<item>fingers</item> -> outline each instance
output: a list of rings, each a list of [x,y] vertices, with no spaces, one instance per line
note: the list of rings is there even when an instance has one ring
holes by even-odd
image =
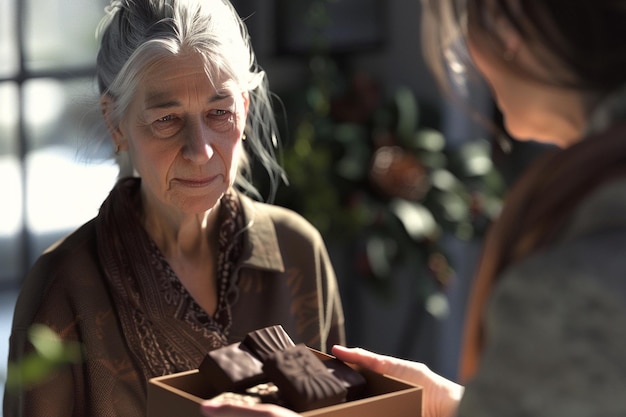
[[[430,384],[436,375],[429,370],[427,366],[421,363],[400,359],[385,355],[377,354],[361,348],[348,348],[339,345],[333,346],[332,353],[339,359],[345,362],[351,363],[378,373],[392,376],[406,381],[410,383],[419,385]]]
[[[333,355],[344,362],[355,364],[361,367],[366,368],[379,373],[387,373],[387,362],[383,356],[361,348],[349,348],[335,344],[332,349]]]
[[[204,416],[209,417],[299,417],[299,415],[288,409],[272,404],[241,405],[237,404],[230,404],[208,400],[201,405],[201,410]]]

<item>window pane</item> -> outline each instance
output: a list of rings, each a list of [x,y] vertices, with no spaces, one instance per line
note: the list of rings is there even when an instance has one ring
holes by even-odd
[[[0,176],[3,186],[3,197],[0,206],[0,281],[15,279],[21,275],[21,249],[22,203],[23,197],[22,190],[21,167],[17,153],[18,95],[17,86],[13,83],[0,83],[0,106],[3,110],[0,114]]]
[[[16,74],[18,66],[18,58],[16,36],[16,29],[15,20],[16,12],[15,8],[16,0],[0,0],[0,77],[6,77]]]
[[[29,70],[39,70],[91,65],[95,62],[97,43],[95,36],[95,29],[104,12],[104,5],[109,3],[102,0],[93,1],[77,0],[28,0],[26,9],[25,44],[26,65]]]
[[[25,119],[29,150],[26,157],[26,217],[33,244],[31,256],[35,258],[48,246],[62,236],[96,215],[102,202],[112,187],[117,175],[117,167],[112,160],[86,162],[79,151],[94,134],[90,126],[100,117],[98,111],[88,111],[87,101],[97,103],[92,80],[86,79],[62,82],[51,79],[37,79],[25,83]],[[112,153],[110,146],[106,150]]]

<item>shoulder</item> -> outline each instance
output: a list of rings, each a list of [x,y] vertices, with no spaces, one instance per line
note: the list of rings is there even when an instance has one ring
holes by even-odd
[[[19,327],[20,321],[26,324],[30,323],[43,303],[49,302],[60,297],[66,297],[69,293],[80,291],[81,287],[89,282],[89,278],[100,272],[97,263],[97,248],[94,221],[92,220],[48,248],[36,261],[24,279],[15,310],[15,325]],[[79,281],[82,285],[76,285]]]
[[[95,220],[91,220],[65,237],[55,243],[45,250],[35,263],[33,270],[41,269],[42,265],[46,267],[48,271],[55,271],[72,269],[76,265],[80,263],[78,261],[86,257],[93,258],[96,254],[97,249],[96,240]]]
[[[622,227],[626,227],[626,179],[618,179],[606,183],[592,190],[575,209],[566,225],[562,236],[562,240],[570,240],[582,235],[592,234],[602,230],[610,230]]]
[[[626,226],[613,228],[597,228],[561,241],[532,255],[505,271],[495,289],[495,299],[501,303],[510,301],[515,293],[521,298],[525,297],[524,304],[528,310],[528,303],[533,304],[542,302],[550,304],[554,307],[572,301],[567,297],[597,297],[613,304],[626,306],[626,283],[623,279],[623,273],[626,269],[626,258],[623,254],[623,249],[626,245]]]
[[[294,266],[301,270],[315,270],[319,265],[320,260],[325,261],[328,257],[325,243],[319,231],[301,215],[287,208],[255,201],[242,195],[241,199],[245,220],[248,225],[245,236],[245,246],[243,258],[246,265],[249,266],[282,271]]]
[[[626,282],[621,278],[626,268],[626,258],[623,254],[623,249],[626,245],[626,180],[616,180],[601,186],[592,191],[576,208],[556,241],[550,245],[539,250],[504,271],[495,289],[495,295],[507,293],[528,294],[530,298],[535,294],[544,294],[549,297],[554,297],[556,302],[563,298],[558,296],[564,294],[570,289],[581,288],[583,282],[597,287],[611,297],[619,297],[621,303],[626,304]],[[557,288],[561,290],[553,293]]]
[[[84,224],[77,229],[70,233],[53,244],[44,251],[39,259],[54,260],[62,260],[68,256],[85,250],[89,248],[95,249],[96,232],[95,227],[95,219],[92,220]]]
[[[613,296],[620,296],[622,302],[626,305],[626,282],[621,277],[626,268],[626,258],[623,254],[623,249],[626,245],[626,180],[620,179],[605,184],[595,189],[577,206],[560,235],[553,244],[536,252],[518,264],[512,266],[502,279],[503,286],[515,286],[515,281],[522,281],[524,286],[538,285],[542,287],[550,283],[561,286],[580,281],[589,281],[609,292]]]
[[[626,358],[623,354],[626,349],[626,283],[623,279],[626,261],[621,248],[626,247],[626,230],[601,231],[564,242],[542,251],[505,271],[492,296],[486,314],[486,344],[476,376],[467,386],[461,408],[462,415],[506,416],[514,411],[520,414],[537,416],[566,415],[567,410],[595,407],[588,415],[605,412],[621,403],[620,413],[607,415],[624,415],[626,404],[619,397],[626,387]]]
[[[258,223],[264,224],[271,223],[279,237],[283,235],[300,236],[315,240],[321,240],[321,236],[318,230],[306,219],[298,213],[290,209],[280,206],[256,201],[246,196],[241,195],[241,200],[244,207],[244,212],[249,220],[252,219],[255,224]]]
[[[494,289],[487,320],[490,331],[508,333],[507,329],[517,326],[517,330],[537,335],[541,329],[546,330],[545,337],[561,334],[564,326],[591,324],[590,318],[604,317],[623,321],[626,329],[626,282],[623,278],[626,265],[623,249],[626,245],[626,180],[617,180],[601,186],[590,193],[575,210],[560,238],[550,245],[541,249],[505,270]],[[605,328],[609,333],[613,328]]]

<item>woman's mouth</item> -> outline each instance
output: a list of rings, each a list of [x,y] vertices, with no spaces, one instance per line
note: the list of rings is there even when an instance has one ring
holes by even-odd
[[[212,176],[214,177],[194,178],[177,178],[173,181],[183,186],[193,188],[200,188],[208,186],[216,180],[218,176]]]

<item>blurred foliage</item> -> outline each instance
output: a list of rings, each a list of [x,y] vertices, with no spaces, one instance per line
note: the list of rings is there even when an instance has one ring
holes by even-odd
[[[283,153],[283,163],[291,186],[280,189],[275,202],[298,211],[318,228],[327,241],[356,243],[359,248],[353,261],[356,269],[383,292],[392,277],[394,265],[421,257],[421,263],[434,279],[435,287],[426,282],[427,292],[436,291],[435,285],[445,286],[453,271],[441,242],[445,234],[466,240],[482,236],[490,222],[499,212],[505,187],[502,177],[492,163],[490,142],[479,138],[470,138],[461,146],[450,148],[427,108],[419,103],[413,92],[407,88],[400,88],[388,98],[383,96],[383,87],[365,73],[344,74],[337,60],[325,52],[323,41],[319,41],[309,57],[310,81],[287,107],[290,120],[295,123]],[[327,1],[321,0],[312,5],[313,24],[323,25],[327,20],[322,10]]]
[[[43,381],[58,369],[63,366],[81,361],[82,355],[80,343],[64,341],[50,328],[41,324],[34,324],[29,328],[28,335],[28,340],[35,349],[24,357],[18,362],[9,362],[7,371],[6,388],[8,390],[24,389],[35,385]]]

